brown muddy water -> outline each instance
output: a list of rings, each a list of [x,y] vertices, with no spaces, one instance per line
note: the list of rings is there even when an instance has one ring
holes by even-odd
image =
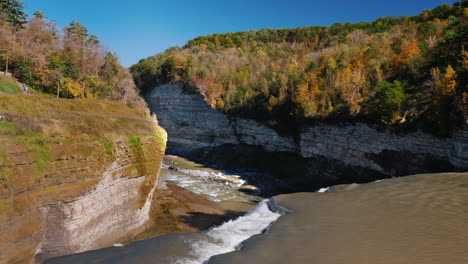
[[[214,258],[209,262],[226,264],[235,263],[274,263],[361,264],[365,263],[382,264],[468,264],[468,173],[449,173],[447,174],[419,175],[392,179],[374,183],[358,185],[357,184],[337,186],[324,193],[301,193],[274,197],[280,204],[294,211],[282,217],[272,225],[268,233],[254,237],[245,242],[242,250]]]
[[[127,245],[53,259],[45,263],[100,263],[116,264],[131,263],[142,264],[149,263],[200,264],[261,263],[362,264],[366,263],[379,264],[468,264],[468,173],[448,173],[420,175],[391,179],[368,184],[356,184],[335,186],[317,193],[302,193],[277,196],[273,199],[262,201],[245,215],[204,232],[161,236]],[[173,156],[166,163],[167,174],[162,173],[163,180],[172,181],[192,191],[197,192],[234,210],[251,209],[259,198],[238,191],[242,180],[234,175],[229,176]],[[288,208],[290,212],[284,215],[280,207]],[[175,166],[178,170],[168,170],[169,166]]]

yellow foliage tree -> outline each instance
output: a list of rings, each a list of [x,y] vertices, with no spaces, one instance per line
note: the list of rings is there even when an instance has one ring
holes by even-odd
[[[424,11],[424,13],[422,14],[422,18],[425,22],[426,21],[429,19],[429,12],[428,11]]]
[[[78,97],[82,98],[84,95],[84,93],[81,87],[72,79],[68,77],[66,77],[65,79],[64,77],[63,89],[73,97],[75,98]]]
[[[468,51],[467,51],[463,48],[461,52],[462,57],[460,61],[461,64],[464,70],[468,70]]]
[[[433,87],[434,97],[434,103],[439,103],[440,99],[445,96],[451,96],[455,95],[457,82],[456,83],[457,74],[451,65],[448,65],[446,69],[444,74],[441,74],[440,68],[435,68],[431,69],[431,74],[432,78],[431,85]]]
[[[416,41],[415,40],[407,41],[405,40],[402,45],[401,49],[401,53],[402,61],[405,63],[409,64],[413,59],[419,55],[420,51]]]
[[[367,83],[363,69],[358,67],[351,69],[351,67],[347,67],[347,68],[337,74],[334,85],[341,93],[344,100],[349,103],[351,113],[355,114],[359,112],[361,108],[360,104],[364,101],[363,95],[368,84]]]
[[[442,96],[451,96],[455,94],[455,89],[457,84],[456,82],[457,74],[456,72],[451,65],[448,65],[442,77],[438,83],[438,85],[439,91]]]
[[[271,111],[272,111],[272,109],[280,103],[280,100],[274,96],[270,96],[268,102],[268,110]]]

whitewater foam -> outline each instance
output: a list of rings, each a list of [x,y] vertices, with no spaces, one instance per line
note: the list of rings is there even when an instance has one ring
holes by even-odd
[[[265,200],[261,202],[253,209],[243,216],[225,223],[208,231],[202,239],[184,241],[192,247],[190,255],[193,257],[181,259],[175,261],[176,264],[198,264],[205,263],[213,256],[241,249],[241,243],[254,235],[260,234],[282,215],[280,213],[272,212],[269,207],[269,200]]]
[[[160,179],[174,182],[179,186],[189,190],[195,193],[203,195],[210,200],[215,202],[219,202],[233,200],[240,200],[249,201],[250,197],[241,195],[237,189],[241,186],[245,184],[244,180],[237,178],[240,176],[227,176],[221,173],[207,172],[196,170],[179,169],[175,170],[163,170]],[[212,179],[216,178],[216,180]]]
[[[319,193],[324,193],[329,191],[330,187],[325,187],[327,188],[322,188],[317,191]]]

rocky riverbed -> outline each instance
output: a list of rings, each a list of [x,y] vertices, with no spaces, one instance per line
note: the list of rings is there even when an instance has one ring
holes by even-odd
[[[201,239],[205,237],[206,230],[230,221],[243,215],[254,208],[263,198],[244,192],[248,190],[255,193],[256,187],[247,185],[245,181],[238,175],[228,174],[176,156],[165,156],[160,173],[160,177],[150,209],[150,220],[146,225],[145,231],[126,237],[111,248],[48,260],[46,263],[116,263],[130,261],[125,257],[129,251],[136,250],[142,256],[141,260],[149,262],[151,257],[159,260],[163,263],[170,263],[172,258],[184,254],[185,258],[194,260],[199,259],[198,255],[191,255],[192,246],[190,242],[176,241],[188,237]],[[148,248],[154,247],[168,251],[159,257],[152,255],[156,251]],[[167,240],[173,241],[180,244],[174,249],[169,248],[172,242],[166,244],[162,242]],[[251,233],[247,232],[239,242],[249,237]],[[264,211],[267,215],[271,213],[264,205]],[[139,252],[147,248],[149,252]],[[168,252],[178,252],[171,256]],[[232,248],[236,246],[237,242],[233,242]],[[256,231],[256,224],[251,227]],[[135,254],[130,256],[134,260]]]

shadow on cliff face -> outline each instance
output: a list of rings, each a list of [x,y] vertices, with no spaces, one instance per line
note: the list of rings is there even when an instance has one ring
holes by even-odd
[[[150,213],[150,220],[145,229],[138,233],[128,237],[122,240],[123,244],[128,244],[135,241],[147,239],[158,236],[177,233],[186,233],[199,232],[221,224],[245,214],[245,211],[240,211],[224,210],[217,204],[208,200],[201,196],[170,182],[159,182],[158,187],[153,198]]]
[[[409,175],[417,173],[430,173],[450,171],[456,170],[447,160],[440,159],[427,155],[416,154],[406,151],[384,151],[378,154],[368,154],[368,158],[372,159],[381,167],[383,171],[357,166],[351,166],[341,161],[319,156],[307,158],[293,152],[266,152],[261,146],[226,144],[216,147],[198,149],[188,154],[188,158],[206,165],[240,175],[250,184],[259,187],[261,191],[258,195],[269,197],[277,194],[314,191],[324,187],[341,184],[366,183],[386,178]]]
[[[229,211],[225,211],[224,215],[204,213],[200,212],[190,212],[185,215],[179,217],[179,221],[180,221],[189,226],[198,230],[206,230],[213,226],[217,226],[227,221],[232,220],[241,216],[245,214],[245,212]]]
[[[457,171],[461,171],[456,168],[447,160],[423,154],[417,154],[407,151],[401,151],[385,150],[378,154],[368,154],[367,157],[379,164],[383,169],[393,175],[398,176],[414,174],[420,173],[422,171],[434,173]]]
[[[390,177],[391,176],[370,169],[356,166],[349,166],[340,161],[334,160],[320,156],[305,158],[298,154],[293,152],[266,152],[262,147],[249,145],[242,145],[226,144],[216,147],[204,148],[193,151],[186,156],[190,159],[227,172],[240,175],[249,184],[259,187],[261,191],[258,195],[265,197],[269,197],[277,194],[310,191],[314,191],[318,189],[332,185],[354,183],[364,183]],[[245,190],[247,193],[251,190]]]

